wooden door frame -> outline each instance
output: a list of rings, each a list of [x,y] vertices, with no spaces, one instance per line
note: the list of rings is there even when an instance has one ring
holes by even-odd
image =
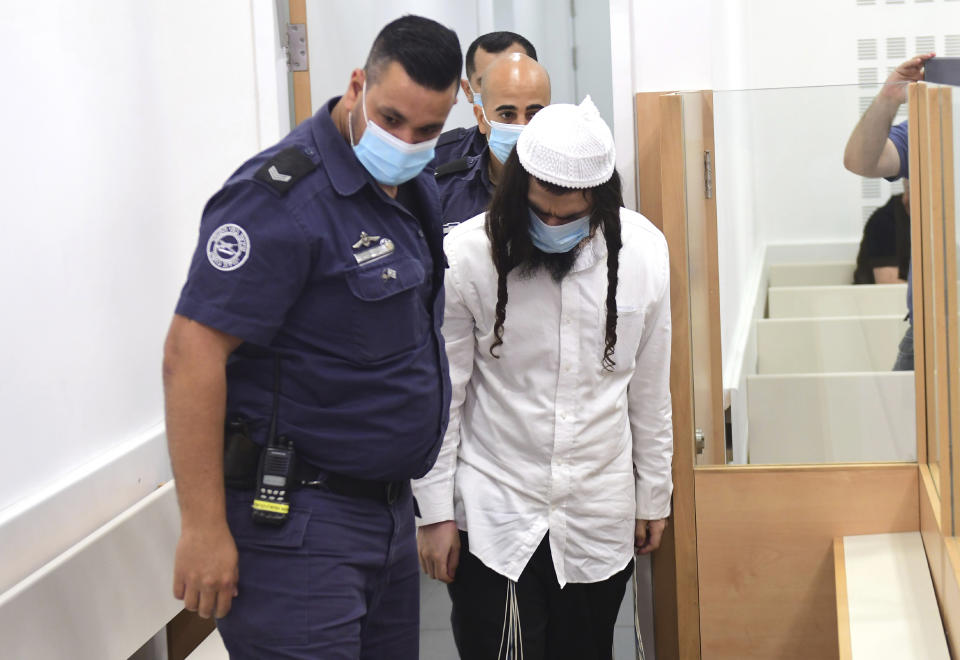
[[[311,96],[311,90],[309,64],[309,30],[306,30],[307,38],[307,70],[291,72],[294,109],[294,123],[298,125],[312,116],[313,112]],[[307,25],[306,0],[289,0],[290,23]]]

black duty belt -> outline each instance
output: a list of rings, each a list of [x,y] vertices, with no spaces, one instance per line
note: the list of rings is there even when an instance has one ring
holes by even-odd
[[[302,488],[314,488],[345,496],[365,498],[390,505],[397,501],[408,486],[409,481],[384,481],[363,479],[339,474],[327,473],[297,457],[290,485],[292,491]],[[253,442],[249,437],[245,422],[234,421],[227,424],[224,442],[224,467],[225,485],[229,488],[245,490],[255,489],[257,471],[262,447]]]

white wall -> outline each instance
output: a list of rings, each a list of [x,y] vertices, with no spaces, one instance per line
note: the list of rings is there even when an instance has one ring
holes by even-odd
[[[352,0],[348,2],[331,2],[327,0],[306,0],[311,83],[311,100],[315,110],[332,97],[342,95],[347,87],[352,70],[364,66],[370,47],[379,31],[389,22],[406,14],[417,14],[437,21],[455,31],[459,38],[464,53],[472,40],[482,32],[490,31],[490,12],[486,2],[479,0],[453,3],[442,0],[417,0],[401,3],[387,3],[380,0]],[[447,127],[476,125],[470,105],[460,90],[457,102],[447,119]]]
[[[473,0],[455,3],[438,0],[412,0],[399,4],[386,3],[381,0],[357,0],[348,3],[308,0],[307,11],[312,103],[315,109],[332,97],[344,93],[352,69],[362,67],[375,36],[386,23],[404,14],[411,13],[434,19],[457,32],[464,55],[470,43],[481,34],[496,30],[507,30],[519,33],[531,41],[537,49],[539,61],[546,67],[551,77],[553,102],[578,102],[587,93],[593,94],[605,119],[612,120],[612,90],[610,85],[609,30],[605,3],[589,3],[579,0],[576,24],[582,70],[579,80],[573,69],[572,55],[574,27],[570,0]],[[447,121],[447,127],[474,126],[477,120],[461,91]]]
[[[0,9],[0,61],[4,61],[4,103],[0,107],[5,139],[0,174],[4,192],[2,220],[5,255],[0,264],[5,323],[0,327],[0,402],[4,455],[0,463],[0,591],[170,477],[162,443],[161,345],[191,255],[204,202],[240,162],[260,149],[260,133],[276,135],[283,126],[259,121],[251,3],[226,0],[198,3],[181,0],[130,3],[118,0],[83,3],[55,0],[44,4],[4,3]]]

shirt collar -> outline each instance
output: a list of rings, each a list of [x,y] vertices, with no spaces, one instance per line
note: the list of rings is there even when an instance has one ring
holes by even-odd
[[[601,226],[597,228],[593,235],[581,249],[577,257],[571,270],[573,272],[578,272],[592,267],[598,263],[605,261],[608,252],[605,239]]]
[[[354,194],[369,181],[366,171],[353,152],[352,148],[340,133],[332,119],[331,112],[341,97],[334,97],[321,107],[311,119],[313,136],[324,163],[324,169],[333,186],[338,193],[345,196]]]

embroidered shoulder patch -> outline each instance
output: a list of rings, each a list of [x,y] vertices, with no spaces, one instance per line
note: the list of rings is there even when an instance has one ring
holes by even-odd
[[[216,229],[209,238],[206,249],[208,260],[213,267],[222,271],[232,271],[241,267],[248,259],[251,246],[249,237],[246,231],[237,224],[227,223]]]

